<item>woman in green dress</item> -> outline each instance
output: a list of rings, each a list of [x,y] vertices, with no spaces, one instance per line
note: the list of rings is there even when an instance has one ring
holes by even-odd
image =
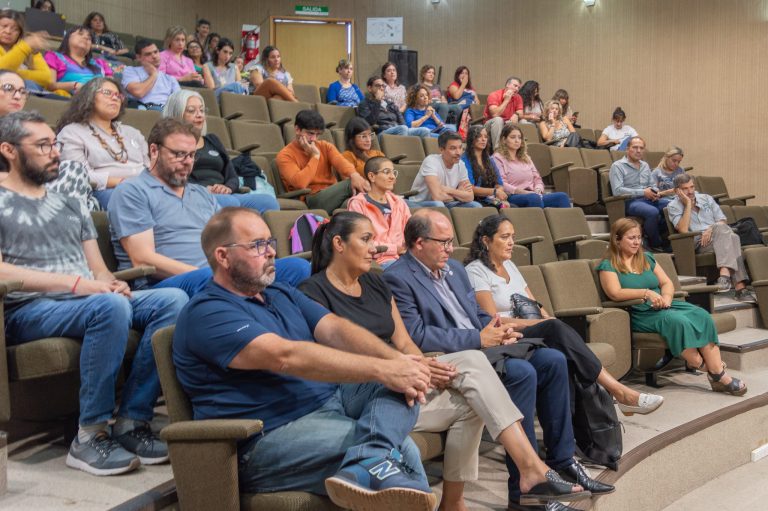
[[[687,302],[673,299],[674,285],[652,255],[642,250],[642,234],[640,224],[631,218],[622,218],[612,225],[608,258],[604,259],[597,268],[602,286],[608,298],[617,302],[641,298],[645,302],[631,307],[631,329],[637,332],[658,333],[664,337],[673,355],[682,357],[690,367],[706,370],[712,390],[740,396],[747,392],[746,384],[727,374],[719,351],[716,327],[709,313],[703,309]]]

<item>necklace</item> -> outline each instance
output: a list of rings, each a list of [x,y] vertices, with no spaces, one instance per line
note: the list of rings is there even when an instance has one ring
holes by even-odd
[[[326,275],[333,286],[341,289],[345,294],[355,297],[360,297],[362,294],[362,289],[360,285],[359,280],[355,280],[355,282],[351,285],[345,285],[338,276],[334,274],[330,271],[326,269]]]
[[[98,140],[103,149],[105,149],[114,160],[121,163],[127,163],[128,159],[127,151],[124,142],[123,137],[115,130],[113,125],[111,125],[112,129],[111,135],[117,142],[120,148],[119,152],[114,151],[101,136],[97,131],[93,125],[89,123],[89,127],[93,136]]]

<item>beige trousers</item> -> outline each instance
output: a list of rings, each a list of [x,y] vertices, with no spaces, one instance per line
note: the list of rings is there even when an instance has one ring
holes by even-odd
[[[739,236],[726,224],[721,223],[717,223],[713,225],[712,235],[710,244],[705,247],[697,247],[697,253],[703,253],[714,252],[716,259],[716,266],[719,268],[727,268],[733,271],[732,281],[736,283],[747,280],[748,276],[745,265]]]
[[[524,417],[510,399],[506,390],[484,354],[478,350],[469,350],[440,356],[438,360],[456,366],[458,373],[450,388],[442,391],[434,389],[427,394],[427,404],[421,405],[419,417],[413,431],[432,432],[447,432],[446,444],[444,456],[443,479],[450,481],[469,481],[478,479],[479,447],[484,423],[495,440],[502,431]]]

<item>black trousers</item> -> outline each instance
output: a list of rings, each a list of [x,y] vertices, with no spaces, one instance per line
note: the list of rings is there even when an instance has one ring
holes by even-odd
[[[550,319],[535,325],[527,327],[521,331],[524,337],[543,338],[544,342],[548,347],[562,352],[566,357],[570,371],[583,383],[595,383],[603,365],[596,356],[588,347],[577,331],[559,319]]]

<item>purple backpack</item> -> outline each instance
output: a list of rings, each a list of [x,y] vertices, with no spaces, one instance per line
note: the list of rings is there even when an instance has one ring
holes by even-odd
[[[305,213],[298,217],[294,223],[290,231],[289,237],[291,245],[291,254],[296,254],[302,252],[306,252],[311,250],[313,236],[319,226],[330,221],[329,219],[312,213]]]

